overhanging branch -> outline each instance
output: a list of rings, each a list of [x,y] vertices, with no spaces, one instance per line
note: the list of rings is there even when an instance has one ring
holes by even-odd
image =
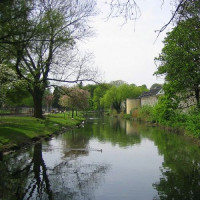
[[[70,81],[66,80],[62,80],[50,78],[46,79],[49,81],[53,81],[65,83],[75,83],[87,81],[96,83],[96,84],[100,83],[91,78],[87,79],[86,77],[86,79],[72,80]]]

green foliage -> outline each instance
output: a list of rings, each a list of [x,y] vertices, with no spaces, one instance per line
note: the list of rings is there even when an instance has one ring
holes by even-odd
[[[173,90],[173,95],[182,94],[184,97],[184,94],[192,91],[195,95],[197,102],[199,102],[199,95],[200,75],[200,71],[199,67],[200,63],[199,56],[200,58],[200,33],[199,29],[200,25],[200,21],[198,16],[195,16],[179,23],[172,31],[168,33],[164,41],[164,47],[161,54],[154,60],[158,61],[159,66],[157,71],[154,73],[157,75],[165,75],[165,79],[168,83],[168,84]]]
[[[163,84],[155,83],[150,87],[150,91],[151,89],[162,88]]]
[[[166,121],[170,121],[175,114],[175,111],[177,107],[177,104],[174,102],[172,101],[174,100],[169,97],[170,96],[164,95],[166,96],[161,96],[159,99],[158,104],[155,105],[153,113],[154,120],[155,120],[160,123],[162,123]]]
[[[111,86],[110,84],[102,83],[103,84],[99,84],[94,90],[93,95],[93,99],[94,109],[97,110],[104,110],[104,106],[103,102],[101,105],[101,100],[105,94],[108,89],[112,87]]]
[[[178,108],[178,104],[174,101],[173,100],[175,99],[168,98],[170,97],[166,95],[160,97],[158,103],[154,106],[145,105],[139,109],[139,117],[142,119],[153,122],[156,122],[160,124],[167,125],[175,127],[180,127],[185,123],[186,119],[185,114],[180,112],[181,111],[176,108]]]
[[[103,106],[107,108],[111,107],[117,111],[119,114],[121,110],[121,105],[123,101],[124,101],[128,98],[135,98],[142,94],[145,90],[146,91],[148,90],[143,86],[138,86],[138,87],[132,84],[133,85],[123,84],[122,84],[117,87],[116,86],[112,86],[109,90],[107,90],[105,94],[101,100],[101,106],[103,103]]]
[[[6,99],[4,103],[8,106],[25,106],[32,107],[33,105],[33,100],[30,94],[27,90],[27,87],[24,81],[16,81],[18,82],[13,82],[11,86],[10,84],[9,90],[8,88],[6,94]]]
[[[8,107],[13,106],[33,106],[33,101],[31,98],[31,96],[27,90],[27,84],[26,82],[22,80],[18,80],[17,76],[15,72],[12,68],[12,65],[10,64],[0,64],[0,106],[2,106],[3,105]]]
[[[131,114],[123,114],[123,118],[126,119],[131,119],[132,118]]]
[[[148,121],[153,121],[153,109],[155,109],[151,106],[145,105],[146,106],[142,106],[139,110],[139,116],[138,117],[143,120]]]
[[[189,135],[192,135],[196,137],[200,138],[200,114],[199,110],[196,109],[192,111],[187,115],[186,128],[187,130]]]
[[[177,104],[173,104],[168,97],[164,96],[163,97],[159,99],[158,103],[154,107],[146,105],[140,108],[139,111],[139,119],[146,120],[144,121],[156,122],[162,125],[186,130],[187,132],[186,133],[195,137],[196,137],[200,138],[200,123],[199,125],[200,118],[200,114],[199,109],[194,109],[189,112],[185,113],[184,113],[177,109]]]
[[[89,101],[89,105],[88,110],[94,110],[94,100],[93,102],[94,90],[99,86],[95,84],[89,84],[85,86],[83,86],[83,89],[87,90],[90,94]]]

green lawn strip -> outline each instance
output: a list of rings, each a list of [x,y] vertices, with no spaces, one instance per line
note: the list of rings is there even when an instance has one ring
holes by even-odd
[[[65,115],[65,119],[63,113],[59,114],[53,114],[49,115],[44,119],[38,119],[31,117],[0,117],[0,151],[23,145],[24,144],[29,143],[32,139],[36,138],[50,135],[55,132],[61,130],[62,127],[73,127],[80,123],[83,119],[82,117],[76,117],[73,119],[70,118]]]

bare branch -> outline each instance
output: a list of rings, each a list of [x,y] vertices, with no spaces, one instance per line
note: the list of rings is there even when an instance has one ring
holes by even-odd
[[[177,15],[177,13],[178,13],[180,8],[184,6],[184,4],[188,1],[186,0],[181,0],[173,13],[172,16],[168,22],[162,27],[160,28],[162,29],[158,30],[154,31],[159,33],[158,34],[155,41],[156,41],[159,36],[169,25],[170,24],[171,24],[173,20],[174,20]]]
[[[117,17],[122,16],[124,19],[125,23],[129,20],[136,20],[141,16],[141,12],[139,7],[135,0],[111,0],[110,5],[110,13],[109,18],[112,17]]]

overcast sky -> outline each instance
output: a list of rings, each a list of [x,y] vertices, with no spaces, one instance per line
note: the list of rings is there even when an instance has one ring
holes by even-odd
[[[94,53],[96,65],[104,75],[103,78],[106,83],[115,80],[122,80],[128,82],[129,84],[133,83],[139,86],[140,85],[146,84],[148,88],[154,83],[163,83],[163,78],[157,78],[152,74],[156,71],[156,67],[154,63],[154,58],[159,55],[163,46],[162,42],[167,33],[161,34],[155,43],[154,42],[157,36],[156,30],[160,29],[170,19],[171,13],[171,7],[167,0],[162,7],[162,0],[138,0],[142,16],[135,22],[128,22],[122,26],[124,19],[122,18],[113,18],[105,21],[105,19],[108,13],[108,7],[104,4],[104,0],[98,0],[98,9],[102,12],[92,20],[91,25],[94,28],[96,35],[82,44],[83,48],[88,50]],[[168,27],[167,32],[171,29]]]

